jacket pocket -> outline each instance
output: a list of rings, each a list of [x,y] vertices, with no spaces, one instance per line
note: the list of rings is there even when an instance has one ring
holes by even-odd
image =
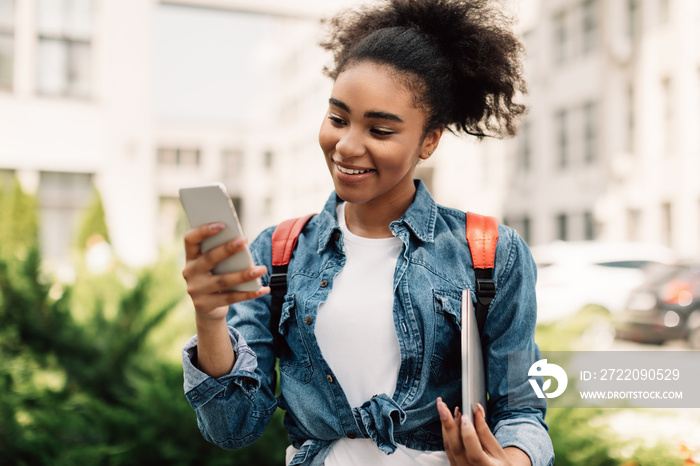
[[[283,375],[287,375],[303,383],[308,383],[311,379],[313,371],[308,349],[301,332],[297,318],[297,310],[296,301],[294,295],[288,295],[285,299],[280,317],[279,330],[283,340],[287,344],[282,344],[279,357],[280,358],[279,365],[280,371]]]
[[[461,377],[460,325],[461,305],[461,292],[433,290],[434,301],[435,326],[434,345],[431,368],[432,373],[438,383],[446,383],[454,381]]]

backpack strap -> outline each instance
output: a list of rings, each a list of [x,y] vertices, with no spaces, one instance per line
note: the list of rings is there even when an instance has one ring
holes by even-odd
[[[306,216],[287,220],[279,224],[275,229],[272,235],[272,268],[269,285],[271,289],[271,330],[273,334],[275,342],[275,348],[279,346],[280,335],[277,330],[281,316],[281,312],[287,290],[287,278],[288,266],[302,230],[314,214],[311,214]]]
[[[466,235],[472,258],[476,279],[476,288],[475,293],[477,301],[476,308],[476,317],[479,333],[482,337],[482,344],[487,347],[483,337],[483,332],[489,307],[496,293],[496,287],[493,275],[496,249],[498,238],[498,222],[496,218],[467,212],[466,229]]]

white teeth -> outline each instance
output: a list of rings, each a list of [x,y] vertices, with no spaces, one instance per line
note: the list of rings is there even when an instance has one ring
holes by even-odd
[[[352,174],[352,175],[364,173],[369,171],[371,170],[361,170],[347,169],[342,167],[338,165],[336,165],[339,171],[346,174]]]

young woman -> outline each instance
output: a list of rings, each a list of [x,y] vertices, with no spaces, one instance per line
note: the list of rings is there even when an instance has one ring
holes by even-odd
[[[488,421],[482,407],[476,407],[473,422],[448,408],[461,404],[459,329],[461,290],[474,288],[474,272],[465,237],[465,213],[437,205],[421,182],[412,179],[417,163],[433,155],[445,129],[481,137],[515,134],[515,120],[525,110],[512,99],[524,89],[520,60],[521,47],[501,15],[480,0],[389,0],[365,9],[343,13],[332,20],[330,36],[323,46],[334,53],[335,67],[327,73],[335,80],[318,138],[335,187],[322,212],[311,219],[302,232],[288,271],[288,289],[278,327],[271,329],[269,283],[272,228],[263,232],[250,246],[258,266],[237,274],[211,275],[212,266],[245,247],[239,239],[201,255],[200,242],[224,227],[216,223],[189,231],[185,236],[187,289],[194,303],[197,334],[183,349],[186,397],[196,412],[201,431],[208,440],[225,448],[240,448],[260,437],[278,406],[286,410],[285,422],[292,445],[288,450],[287,465],[342,465],[553,464],[553,452],[544,421],[545,403],[524,390],[526,403],[508,404],[508,393],[528,385],[527,364],[513,386],[506,373],[509,352],[538,352],[533,339],[536,315],[534,290],[535,268],[527,246],[513,230],[500,225],[495,270],[497,290],[484,329],[488,375]],[[260,276],[265,286],[254,293],[222,292],[226,288]],[[275,358],[279,357],[281,396],[275,397]],[[284,341],[277,352],[272,344],[277,332]]]

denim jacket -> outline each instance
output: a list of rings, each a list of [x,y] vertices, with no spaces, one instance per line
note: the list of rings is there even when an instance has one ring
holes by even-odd
[[[313,332],[319,304],[325,301],[344,262],[343,237],[336,218],[337,196],[333,193],[321,213],[313,217],[300,236],[288,273],[288,287],[278,329],[286,341],[279,356],[281,395],[275,398],[275,357],[270,322],[270,295],[230,306],[228,316],[229,332],[237,360],[230,374],[215,379],[196,369],[196,335],[183,348],[184,386],[186,397],[195,411],[204,438],[224,448],[235,449],[249,444],[261,436],[278,406],[287,411],[284,420],[292,444],[299,449],[290,465],[321,465],[337,438],[371,438],[384,453],[393,453],[398,443],[418,450],[444,450],[436,399],[440,395],[449,406],[461,405],[460,320],[461,293],[464,288],[475,289],[475,277],[465,235],[466,213],[437,205],[419,180],[414,201],[402,217],[390,225],[392,233],[404,243],[395,268],[393,315],[402,357],[394,395],[378,394],[358,407],[350,406],[328,363],[324,360]],[[502,447],[515,446],[526,452],[535,466],[553,464],[553,450],[544,419],[546,404],[529,388],[526,365],[519,385],[532,399],[516,408],[508,406],[509,381],[506,375],[509,351],[530,351],[534,359],[539,353],[533,337],[536,319],[534,262],[524,241],[511,229],[500,225],[494,276],[497,288],[483,332],[491,338],[487,349],[489,426]],[[271,269],[271,228],[264,231],[250,246],[255,260]],[[269,275],[263,277],[263,285],[269,284]]]

